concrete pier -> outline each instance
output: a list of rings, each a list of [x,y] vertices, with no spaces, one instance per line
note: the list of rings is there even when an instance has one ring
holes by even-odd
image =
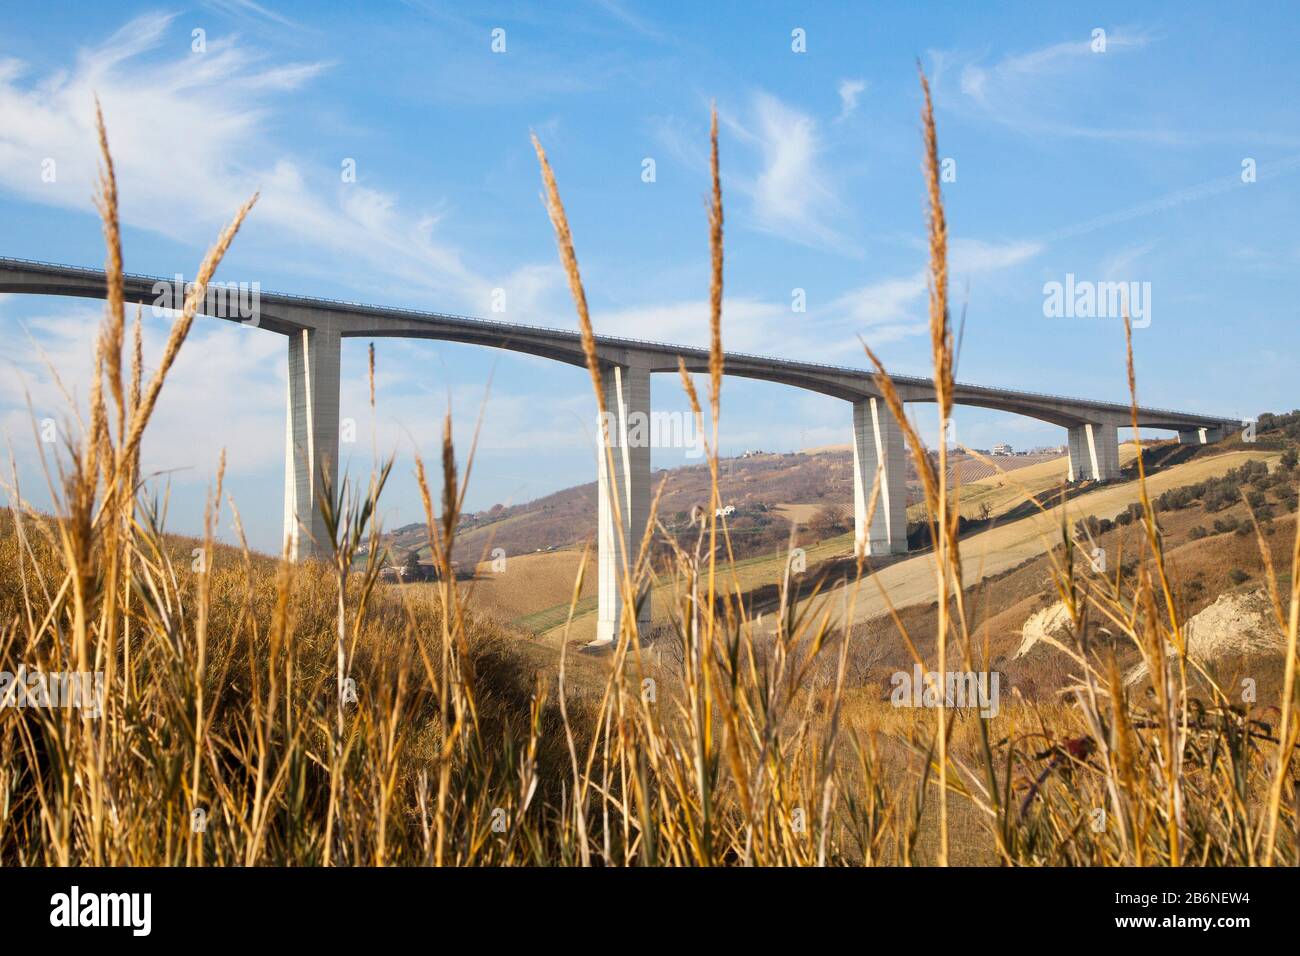
[[[322,329],[300,329],[288,335],[288,374],[286,426],[285,543],[291,560],[330,556],[331,550],[319,503],[323,476],[328,475],[333,489],[338,485],[340,354],[341,340],[338,331]]]
[[[1178,434],[1180,444],[1207,444],[1219,442],[1225,437],[1225,428],[1220,428],[1201,427],[1199,428],[1180,430]]]
[[[636,365],[611,364],[601,369],[606,413],[605,422],[597,421],[598,473],[598,584],[599,604],[596,645],[611,643],[618,636],[624,603],[624,579],[627,569],[635,564],[649,515],[651,492],[650,370],[648,364]],[[649,628],[651,613],[650,594],[646,592],[641,599],[637,626],[643,635]]]
[[[876,555],[905,553],[907,549],[906,494],[906,469],[902,431],[883,399],[869,398],[853,403],[855,543],[855,552]],[[873,487],[883,463],[875,511],[868,529],[867,525],[868,509]]]
[[[1115,424],[1101,424],[1085,423],[1068,428],[1069,470],[1069,481],[1095,480],[1102,481],[1117,479],[1120,475],[1118,429]]]

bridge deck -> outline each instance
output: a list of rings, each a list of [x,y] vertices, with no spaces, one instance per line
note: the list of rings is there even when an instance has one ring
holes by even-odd
[[[571,364],[584,365],[580,334],[574,330],[499,321],[462,315],[258,290],[259,307],[266,318],[254,324],[281,333],[325,323],[335,327],[343,337],[417,337],[476,343],[540,355]],[[1132,417],[1130,404],[957,382],[954,402],[1023,414],[1064,425],[1090,420],[1126,426]],[[879,395],[873,372],[865,368],[777,358],[729,350],[724,356],[729,374],[784,383],[850,400]],[[102,297],[106,279],[102,270],[0,256],[0,292]],[[706,370],[709,354],[706,349],[648,340],[602,335],[596,337],[602,356],[616,362],[622,353],[650,358],[652,371],[675,371],[679,356],[691,371]],[[1140,426],[1171,429],[1218,428],[1237,426],[1243,419],[1142,406],[1137,411]],[[128,273],[127,300],[148,304],[157,301],[159,283],[174,287],[176,279]],[[890,374],[904,401],[934,401],[933,379]]]

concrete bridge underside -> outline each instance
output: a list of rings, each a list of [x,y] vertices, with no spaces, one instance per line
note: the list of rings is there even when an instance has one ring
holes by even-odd
[[[209,296],[202,313],[286,336],[288,384],[286,424],[285,543],[294,560],[329,554],[319,501],[324,479],[337,486],[339,451],[339,371],[342,339],[392,337],[432,339],[501,348],[585,367],[581,338],[577,332],[464,317],[257,291],[255,315]],[[634,418],[651,415],[651,375],[677,372],[680,360],[692,372],[707,372],[709,355],[704,349],[600,335],[596,340],[602,365],[607,414],[597,455],[598,485],[599,608],[597,644],[616,637],[630,595],[639,627],[649,625],[649,594],[625,595],[622,584],[628,560],[635,561],[648,516],[651,492],[649,442],[635,439]],[[789,385],[838,398],[851,405],[854,463],[854,502],[856,546],[872,556],[906,552],[906,469],[902,435],[869,370],[730,353],[725,356],[725,374]],[[1132,424],[1130,405],[962,384],[956,387],[955,403],[1016,413],[1066,428],[1072,480],[1111,480],[1119,476],[1118,429]],[[0,293],[105,298],[106,278],[101,271],[0,257]],[[1181,442],[1218,442],[1239,419],[1139,407],[1139,427],[1177,431]],[[178,301],[177,280],[129,275],[125,291],[127,301],[147,305]],[[934,402],[933,381],[900,375],[892,378],[903,402]],[[868,528],[868,502],[878,481],[877,504]]]

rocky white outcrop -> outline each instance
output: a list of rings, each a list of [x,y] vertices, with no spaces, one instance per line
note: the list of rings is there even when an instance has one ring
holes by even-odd
[[[1022,627],[1022,641],[1013,655],[1013,659],[1020,659],[1030,652],[1035,646],[1045,643],[1049,646],[1060,643],[1064,643],[1071,633],[1072,623],[1068,612],[1063,602],[1059,601],[1031,615]]]
[[[1283,637],[1269,597],[1265,589],[1257,588],[1247,592],[1222,594],[1217,601],[1191,618],[1185,626],[1188,656],[1204,663],[1241,654],[1264,653],[1280,649],[1283,644]],[[1125,677],[1125,684],[1136,683],[1147,675],[1147,667],[1145,661],[1131,670]]]

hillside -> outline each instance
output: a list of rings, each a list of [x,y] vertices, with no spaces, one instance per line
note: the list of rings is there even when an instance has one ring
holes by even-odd
[[[729,523],[737,557],[748,557],[787,545],[792,523],[807,529],[825,507],[837,512],[838,531],[848,530],[853,516],[852,450],[846,445],[785,454],[761,453],[720,460],[720,491],[723,502],[737,507]],[[510,556],[573,548],[594,539],[597,490],[595,480],[524,503],[465,514],[457,541],[456,558],[463,567],[472,566],[498,547]],[[664,482],[660,521],[673,533],[688,528],[691,508],[709,501],[709,469],[705,464],[656,471],[651,479],[656,488]],[[1000,456],[991,460],[1008,473],[1054,465],[1049,474],[1064,474],[1066,458],[1057,453]],[[386,542],[396,561],[413,548],[427,561],[428,553],[423,524],[411,524],[386,534]],[[958,454],[951,465],[950,480],[963,483],[976,481],[993,473],[993,466],[967,454]],[[919,500],[919,483],[911,458],[907,461],[909,501]]]
[[[496,508],[474,514],[457,543],[461,574],[481,611],[525,633],[543,634],[565,624],[584,548],[592,548],[575,612],[575,635],[582,636],[591,628],[596,608],[594,535],[595,482],[510,508]],[[759,454],[720,462],[722,498],[739,508],[726,522],[736,563],[729,571],[731,586],[762,604],[781,578],[791,539],[805,551],[810,578],[827,571],[843,574],[852,553],[852,460],[848,446],[833,446],[791,454]],[[968,523],[963,550],[972,580],[998,574],[1043,552],[1045,520],[1026,496],[1058,506],[1069,462],[1061,455],[1017,455],[979,458],[961,454],[950,468],[951,485],[960,485],[960,509]],[[1173,441],[1153,442],[1143,447],[1144,463],[1154,493],[1225,471],[1255,457],[1274,463],[1282,448],[1294,443],[1283,430],[1267,427],[1268,416],[1260,442],[1247,446],[1238,435],[1210,446],[1181,445]],[[656,472],[655,480],[665,482],[659,520],[674,533],[689,528],[688,508],[707,497],[708,471],[703,465]],[[1136,445],[1121,445],[1122,482],[1099,488],[1086,482],[1065,489],[1068,511],[1087,508],[1089,513],[1122,510],[1136,500]],[[882,580],[900,585],[890,596],[900,606],[929,600],[931,577],[921,541],[914,541],[911,559],[874,562]],[[396,531],[389,538],[394,556],[425,543],[422,525]],[[878,599],[859,597],[857,621],[882,613]],[[490,558],[492,549],[503,548],[510,570],[503,574]],[[922,531],[923,507],[913,503],[908,518]],[[909,488],[916,489],[915,474],[909,460]]]
[[[970,513],[972,503],[988,502],[992,516],[987,523],[975,522],[960,544],[965,578],[970,583],[1003,574],[1044,554],[1059,538],[1062,519],[1072,524],[1081,517],[1113,518],[1137,502],[1136,449],[1131,444],[1122,448],[1123,480],[1098,486],[1088,482],[1071,489],[1067,501],[1041,511],[1024,501],[1025,493],[1045,498],[1045,493],[1057,489],[1064,478],[1064,462],[1043,462],[1009,473],[962,486],[961,511]],[[1160,443],[1143,449],[1149,493],[1154,497],[1189,484],[1219,478],[1249,462],[1262,462],[1276,471],[1286,441],[1263,441],[1253,447],[1231,440],[1218,445],[1194,446]],[[852,620],[863,623],[886,614],[890,605],[898,609],[934,600],[934,571],[928,550],[907,557],[873,561],[874,583],[858,588],[852,598]],[[783,548],[738,561],[728,572],[728,586],[752,597],[754,611],[764,608],[763,593],[771,595],[784,572],[787,551]],[[809,580],[826,573],[841,577],[851,572],[852,534],[845,533],[825,539],[806,549]],[[527,629],[558,628],[564,624],[568,606],[567,598],[562,605],[515,621]],[[578,605],[570,636],[581,641],[594,631],[595,598],[589,598]],[[850,595],[834,588],[812,600],[813,607],[835,606],[838,614],[850,606]],[[655,589],[655,619],[663,617],[673,596],[669,584]]]

